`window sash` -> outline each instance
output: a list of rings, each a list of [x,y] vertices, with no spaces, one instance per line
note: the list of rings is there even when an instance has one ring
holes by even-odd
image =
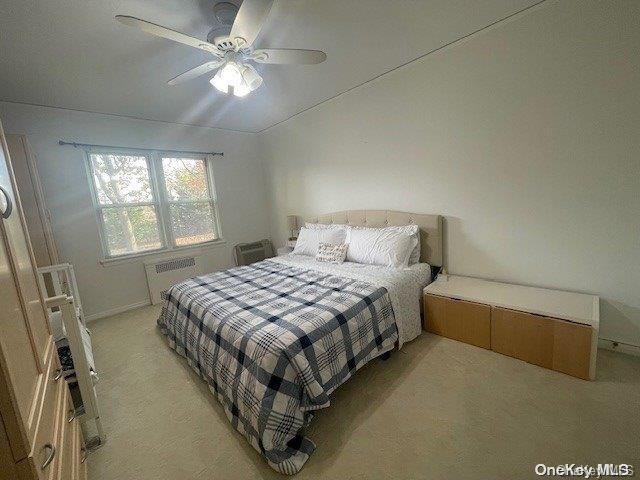
[[[97,210],[101,241],[103,248],[104,257],[108,259],[115,258],[123,258],[129,256],[133,256],[166,250],[166,242],[162,226],[160,213],[158,205],[153,203],[146,203],[144,204],[133,204],[124,206],[119,204],[113,205],[106,205],[98,206]],[[132,208],[146,207],[148,206],[153,207],[156,219],[156,225],[160,246],[156,248],[151,248],[136,250],[126,253],[114,255],[110,253],[111,249],[108,242],[106,226],[104,222],[104,210],[114,210]]]
[[[211,169],[211,163],[208,158],[202,157],[185,155],[185,156],[175,154],[171,156],[167,155],[159,155],[158,167],[160,171],[160,176],[166,201],[168,203],[178,203],[191,201],[195,202],[214,201],[213,179]],[[207,192],[207,196],[200,199],[187,199],[171,200],[166,183],[166,178],[164,173],[163,160],[173,158],[199,160],[204,162],[206,179],[205,177]]]
[[[90,181],[94,198],[97,205],[102,207],[117,206],[136,206],[145,204],[149,205],[158,203],[157,196],[157,190],[154,186],[152,168],[153,160],[149,154],[141,154],[136,152],[126,151],[117,151],[91,150],[87,155],[90,172]],[[150,189],[151,201],[101,203],[96,184],[95,175],[95,171],[93,163],[91,159],[91,154],[97,154],[118,156],[126,156],[141,157],[145,158]]]
[[[207,156],[182,155],[178,153],[165,154],[161,151],[147,152],[142,153],[134,150],[115,149],[91,149],[86,151],[86,160],[87,172],[95,214],[97,218],[99,234],[104,259],[121,259],[165,251],[177,250],[199,246],[221,241],[222,237],[220,226],[220,220],[211,159]],[[128,202],[105,204],[100,203],[95,182],[93,165],[91,158],[91,154],[127,155],[145,157],[149,176],[152,201],[138,202]],[[156,220],[161,247],[156,249],[144,250],[118,255],[110,255],[104,222],[103,210],[113,208],[143,207],[150,206],[155,208]],[[162,162],[166,158],[184,158],[204,161],[207,187],[207,198],[193,199],[170,200],[167,188]],[[207,202],[211,206],[213,218],[212,229],[215,239],[184,245],[177,245],[170,211],[171,205],[190,204]]]
[[[220,239],[218,224],[218,216],[215,203],[210,200],[201,200],[199,201],[174,201],[168,204],[168,210],[169,226],[173,242],[176,248],[183,248],[194,245],[216,241]],[[214,238],[200,242],[178,245],[178,236],[176,232],[178,225],[174,222],[174,218],[171,212],[171,207],[178,205],[193,205],[195,204],[204,205],[210,207],[212,219],[212,224],[210,225],[212,232]]]
[[[217,204],[214,197],[215,188],[214,188],[211,162],[209,158],[199,156],[174,154],[170,155],[166,155],[159,152],[157,160],[157,167],[158,171],[157,180],[161,186],[160,193],[162,198],[163,216],[166,220],[165,225],[167,237],[172,248],[182,248],[200,245],[219,240],[221,236],[220,231]],[[171,200],[169,195],[163,165],[163,159],[180,158],[198,160],[204,161],[207,191],[207,198],[197,199],[191,199]],[[190,244],[185,246],[177,244],[176,236],[171,214],[171,205],[189,204],[192,203],[210,203],[213,214],[213,223],[212,227],[215,239]]]

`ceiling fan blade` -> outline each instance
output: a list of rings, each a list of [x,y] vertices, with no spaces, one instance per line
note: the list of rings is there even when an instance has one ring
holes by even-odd
[[[252,45],[259,33],[268,15],[274,0],[243,0],[234,22],[229,36],[236,44],[237,48],[244,48]]]
[[[324,52],[316,50],[288,49],[258,49],[251,53],[251,58],[258,63],[273,64],[318,64],[324,62],[328,56]]]
[[[173,78],[167,82],[170,85],[174,85],[190,80],[214,70],[223,64],[225,62],[222,60],[213,60],[215,61],[208,62],[189,70]]]
[[[156,24],[139,19],[135,17],[123,15],[115,15],[117,20],[126,25],[136,27],[150,34],[177,42],[186,45],[203,50],[218,56],[222,56],[216,46],[207,42],[164,27]]]

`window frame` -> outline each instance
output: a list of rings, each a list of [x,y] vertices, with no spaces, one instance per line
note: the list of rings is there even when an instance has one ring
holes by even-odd
[[[226,243],[222,235],[217,192],[215,186],[213,160],[212,156],[174,151],[125,149],[115,148],[89,148],[85,150],[85,164],[94,213],[96,219],[101,247],[101,256],[100,263],[110,263],[155,254],[168,253]],[[104,205],[100,203],[94,178],[94,171],[91,158],[92,154],[128,155],[142,157],[146,159],[152,199],[150,202],[139,202]],[[138,206],[151,206],[155,207],[159,238],[162,245],[158,248],[117,255],[110,255],[102,212],[105,208],[124,207],[135,207]],[[180,158],[200,160],[204,161],[207,185],[209,194],[208,198],[199,200],[170,200],[166,185],[162,162],[163,158]],[[213,227],[216,238],[187,245],[176,245],[170,210],[170,205],[183,203],[210,203],[214,218]]]

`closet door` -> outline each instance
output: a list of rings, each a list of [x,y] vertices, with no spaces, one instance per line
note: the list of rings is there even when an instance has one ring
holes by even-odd
[[[38,420],[38,401],[44,385],[45,354],[52,354],[52,341],[36,280],[33,260],[13,182],[3,132],[0,124],[0,214],[0,303],[0,407],[14,458],[18,459],[27,455],[34,438]]]
[[[30,240],[37,266],[42,267],[59,263],[57,249],[50,221],[50,215],[46,205],[43,188],[38,170],[37,160],[30,147],[27,137],[23,135],[7,134],[6,139],[15,181],[20,196],[21,206],[23,211]]]
[[[34,345],[34,349],[41,366],[44,360],[43,356],[51,340],[44,303],[38,288],[35,263],[20,201],[18,195],[6,144],[4,133],[0,131],[2,150],[0,161],[0,186],[5,190],[5,194],[10,200],[13,212],[7,217],[2,219],[2,225],[4,232],[6,246],[12,263],[20,295],[24,304],[26,316]]]

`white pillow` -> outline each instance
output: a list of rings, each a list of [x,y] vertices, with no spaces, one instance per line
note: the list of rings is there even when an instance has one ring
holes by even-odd
[[[345,243],[346,233],[346,229],[310,229],[305,226],[301,228],[299,235],[292,253],[300,255],[316,256],[319,243],[340,244]]]
[[[394,267],[404,267],[408,265],[410,255],[416,244],[415,237],[404,231],[400,231],[395,228],[353,228],[348,230],[346,241],[348,245],[346,260],[351,262]]]
[[[412,265],[419,262],[420,256],[420,234],[418,225],[407,225],[405,226],[395,226],[383,227],[385,228],[392,229],[397,231],[406,233],[415,238],[415,245],[412,250],[409,258],[408,265]]]
[[[350,227],[350,226],[342,224],[333,224],[311,223],[305,223],[305,227],[311,229],[325,230],[326,229],[341,229],[347,231]]]

